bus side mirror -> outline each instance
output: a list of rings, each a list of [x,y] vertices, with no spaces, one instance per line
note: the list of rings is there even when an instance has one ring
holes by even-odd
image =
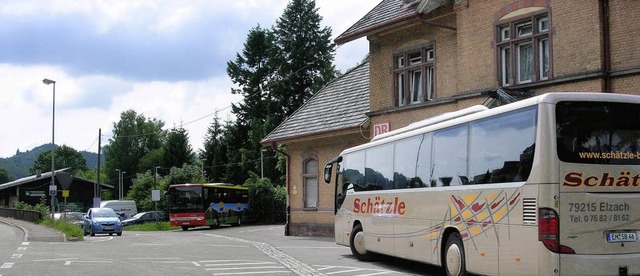
[[[324,180],[326,183],[330,183],[331,179],[332,172],[333,166],[334,165],[330,163],[330,164],[325,165],[324,172]]]

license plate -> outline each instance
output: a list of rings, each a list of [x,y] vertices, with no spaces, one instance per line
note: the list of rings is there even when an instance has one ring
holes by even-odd
[[[621,231],[617,232],[607,232],[606,235],[607,241],[608,243],[625,242],[633,242],[637,241],[637,232],[635,231]]]
[[[190,223],[188,222],[183,222],[183,225],[190,225]]]
[[[103,227],[103,230],[107,231],[110,230],[114,230],[114,228],[112,227]]]

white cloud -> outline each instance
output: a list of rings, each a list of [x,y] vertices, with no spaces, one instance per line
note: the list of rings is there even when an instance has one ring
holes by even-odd
[[[79,150],[97,151],[98,128],[103,132],[102,146],[107,143],[114,123],[119,121],[121,112],[131,109],[147,117],[164,121],[167,129],[183,124],[188,131],[193,149],[198,150],[216,111],[222,120],[233,119],[229,106],[240,101],[241,97],[230,93],[232,84],[225,72],[226,61],[234,59],[236,53],[241,51],[248,30],[259,24],[264,28],[271,28],[289,1],[275,0],[243,0],[222,2],[205,0],[193,1],[118,0],[80,1],[65,0],[47,1],[4,0],[0,7],[0,20],[6,24],[0,27],[0,38],[5,36],[13,39],[0,39],[0,108],[0,123],[3,127],[0,137],[0,157],[12,156],[19,149],[23,151],[51,142],[52,112],[52,86],[43,84],[41,79],[48,78],[56,81],[55,142],[60,145],[65,144]],[[316,0],[324,26],[331,26],[334,38],[348,28],[378,3],[368,0]],[[366,55],[368,48],[365,38],[342,46],[337,50],[335,62],[338,68],[343,71],[354,66]]]

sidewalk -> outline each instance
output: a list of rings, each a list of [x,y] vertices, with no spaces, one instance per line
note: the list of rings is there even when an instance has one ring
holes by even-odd
[[[25,221],[0,216],[0,223],[8,224],[8,225],[19,228],[23,231],[24,235],[24,241],[30,241],[61,242],[65,242],[64,234],[55,229],[46,226],[40,225]]]

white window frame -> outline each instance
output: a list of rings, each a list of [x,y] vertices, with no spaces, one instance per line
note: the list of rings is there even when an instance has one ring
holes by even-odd
[[[552,66],[551,37],[550,27],[548,13],[535,13],[527,17],[518,17],[506,22],[497,22],[496,29],[496,58],[498,70],[496,70],[498,82],[501,86],[510,86],[547,80],[552,77]],[[524,47],[532,52],[523,52]],[[528,55],[526,58],[522,55]],[[528,64],[524,64],[525,60]]]
[[[526,43],[521,43],[517,45],[516,50],[516,75],[519,83],[521,84],[525,83],[529,83],[533,81],[533,68],[534,55],[533,50],[534,48],[532,42],[524,42]],[[525,68],[523,64],[521,64],[523,54],[521,50],[523,46],[528,46],[531,50],[531,56],[527,59],[529,59],[531,64]],[[524,76],[529,78],[522,78],[523,71],[528,69],[531,72],[526,76]]]
[[[435,57],[435,52],[433,46],[429,45],[418,49],[413,49],[395,54],[393,58],[394,62],[394,80],[396,99],[395,106],[402,107],[408,104],[417,104],[433,100],[435,97],[435,69],[434,65]]]
[[[538,53],[539,59],[538,65],[539,71],[539,78],[542,80],[547,80],[549,71],[548,68],[550,66],[549,63],[550,55],[549,57],[550,52],[549,45],[549,41],[548,37],[543,39],[538,40],[539,49]]]
[[[501,82],[503,86],[507,86],[511,85],[511,62],[512,54],[511,47],[506,46],[508,47],[502,47],[500,51],[501,51],[500,55],[501,55],[500,59],[501,77]]]
[[[312,157],[307,159],[303,163],[303,207],[306,209],[317,209],[319,204],[319,191],[318,168],[319,163],[317,159]],[[310,162],[315,162],[315,171],[309,171],[308,166]],[[310,193],[310,186],[313,185],[315,190],[315,195]]]

